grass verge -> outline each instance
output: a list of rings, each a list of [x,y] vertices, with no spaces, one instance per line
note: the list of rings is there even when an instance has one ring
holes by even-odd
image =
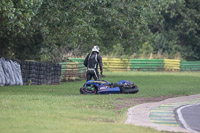
[[[132,81],[139,86],[140,90],[138,94],[125,94],[103,95],[80,95],[79,88],[83,85],[85,81],[62,83],[58,85],[23,86],[10,86],[0,87],[0,132],[3,133],[30,133],[34,132],[51,133],[84,133],[93,132],[98,133],[102,132],[107,133],[111,133],[115,132],[120,133],[138,132],[143,133],[160,132],[150,128],[137,127],[132,125],[127,125],[123,124],[126,118],[127,107],[119,110],[115,109],[119,98],[146,97],[173,96],[182,96],[200,93],[200,73],[186,72],[169,73],[161,72],[121,72],[109,73],[105,73],[106,77],[101,78],[112,82],[116,82],[123,79]]]

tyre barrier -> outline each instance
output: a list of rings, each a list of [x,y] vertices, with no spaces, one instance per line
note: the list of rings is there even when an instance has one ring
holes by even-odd
[[[21,61],[20,63],[22,67],[21,67],[23,82],[26,85],[33,85],[50,84],[58,84],[60,83],[61,69],[61,65],[57,64],[49,63],[45,63],[30,61]]]
[[[23,85],[21,70],[20,64],[16,61],[10,59],[6,59],[3,57],[1,58],[0,59],[0,86],[11,85]]]

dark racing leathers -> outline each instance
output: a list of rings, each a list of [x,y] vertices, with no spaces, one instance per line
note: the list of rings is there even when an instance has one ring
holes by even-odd
[[[84,61],[84,65],[87,67],[86,78],[87,76],[87,81],[92,79],[93,76],[94,80],[99,80],[99,78],[98,65],[100,66],[100,70],[102,74],[103,70],[102,57],[98,54],[90,53],[92,54],[88,54]]]

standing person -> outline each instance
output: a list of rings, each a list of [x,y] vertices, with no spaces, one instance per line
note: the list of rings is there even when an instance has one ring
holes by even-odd
[[[87,76],[87,81],[92,79],[93,76],[94,80],[99,80],[98,64],[100,68],[100,73],[102,76],[103,70],[102,58],[99,54],[99,50],[100,50],[98,46],[94,46],[92,49],[92,53],[88,54],[85,59],[84,62],[85,67],[87,67],[86,78]]]

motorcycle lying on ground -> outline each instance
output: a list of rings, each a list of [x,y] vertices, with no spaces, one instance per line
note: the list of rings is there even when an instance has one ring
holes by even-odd
[[[125,80],[121,80],[116,83],[112,83],[108,81],[104,80],[96,80],[98,81],[92,80],[90,80],[86,82],[83,86],[83,87],[80,88],[80,93],[83,94],[120,94],[118,93],[127,94],[136,93],[140,90],[139,89],[136,85],[135,86],[133,82]]]

